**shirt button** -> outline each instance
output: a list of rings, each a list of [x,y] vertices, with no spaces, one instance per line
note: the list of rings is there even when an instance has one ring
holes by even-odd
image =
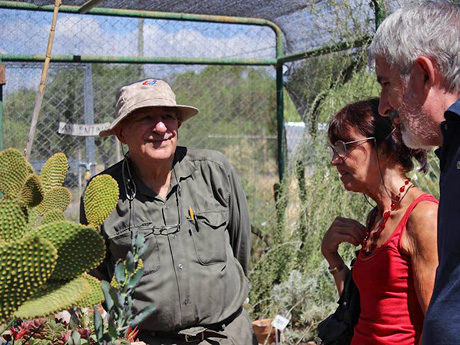
[[[191,302],[190,301],[187,297],[184,301],[184,304],[187,305]]]
[[[168,209],[171,207],[167,206],[165,208],[166,210],[170,210]]]
[[[173,239],[176,239],[177,237],[177,235],[175,233],[173,236]]]
[[[178,268],[182,270],[184,266],[182,265],[184,264],[178,264]]]

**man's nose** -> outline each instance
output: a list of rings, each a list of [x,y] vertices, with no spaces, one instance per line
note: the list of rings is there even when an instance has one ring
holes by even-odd
[[[153,129],[157,132],[160,133],[165,133],[167,130],[167,128],[165,124],[162,120],[158,120],[160,121],[157,121]]]
[[[380,115],[385,117],[388,116],[389,116],[389,114],[392,109],[387,99],[382,92],[379,102],[379,105],[378,110]]]

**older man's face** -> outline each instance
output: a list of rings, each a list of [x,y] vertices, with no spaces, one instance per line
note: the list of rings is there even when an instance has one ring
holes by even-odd
[[[435,123],[430,115],[424,108],[425,98],[413,91],[412,89],[414,81],[411,74],[404,81],[398,69],[389,65],[383,58],[376,58],[376,71],[377,79],[381,86],[381,91],[379,109],[379,113],[383,116],[389,116],[393,118],[395,122],[399,122],[401,126],[402,135],[405,145],[411,148],[428,148],[437,144],[439,135],[439,125]]]
[[[178,130],[181,124],[173,110],[166,108],[149,107],[139,109],[130,114],[115,130],[116,134],[120,141],[128,145],[131,157],[135,161],[139,164],[146,162],[148,165],[150,159],[161,160],[172,160],[176,149],[178,138]]]

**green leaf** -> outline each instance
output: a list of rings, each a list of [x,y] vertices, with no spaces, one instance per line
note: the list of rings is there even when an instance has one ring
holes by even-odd
[[[143,309],[130,321],[128,325],[131,327],[135,327],[135,326],[140,324],[141,323],[148,317],[152,314],[155,309],[155,306],[148,306]]]
[[[129,251],[126,256],[125,260],[126,266],[126,270],[128,274],[129,275],[133,273],[135,269],[135,264],[133,255],[131,251]]]
[[[106,281],[101,281],[102,289],[105,297],[105,301],[107,308],[107,310],[111,310],[114,304],[114,302],[110,294],[111,286],[109,285],[111,284]]]
[[[114,287],[110,286],[109,293],[112,299],[114,306],[115,304],[116,309],[120,310],[123,309],[124,301],[125,299],[122,293],[121,295]]]
[[[142,267],[129,278],[126,284],[126,285],[128,288],[129,289],[134,289],[139,283],[144,273],[144,267]]]
[[[76,345],[81,345],[81,334],[76,331],[72,331],[71,337],[69,338],[69,344]],[[70,341],[73,341],[72,344]]]
[[[120,336],[119,335],[116,328],[114,320],[110,320],[109,318],[108,331],[108,333],[112,339],[116,339]]]
[[[94,310],[94,319],[95,333],[98,341],[101,341],[103,336],[104,331],[104,327],[102,317],[96,308]]]
[[[122,260],[120,260],[116,263],[115,268],[115,273],[114,271],[116,281],[119,285],[123,285],[125,281],[126,277],[125,276],[125,265],[124,265]]]

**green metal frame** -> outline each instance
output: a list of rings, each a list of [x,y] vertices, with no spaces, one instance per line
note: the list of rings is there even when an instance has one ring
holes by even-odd
[[[266,26],[270,28],[275,32],[276,40],[276,59],[229,59],[195,58],[150,57],[102,56],[60,55],[51,55],[51,62],[110,63],[154,64],[219,65],[243,65],[272,66],[276,67],[276,85],[278,153],[278,163],[279,181],[283,181],[286,165],[284,119],[284,98],[283,65],[285,63],[320,55],[361,46],[368,41],[371,37],[364,37],[353,42],[344,42],[333,46],[301,52],[296,54],[283,56],[284,52],[282,31],[275,23],[263,19],[253,18],[173,13],[116,9],[95,7],[88,10],[97,0],[90,0],[81,7],[61,5],[60,12],[79,14],[83,12],[92,15],[174,20],[183,21],[236,24]],[[8,9],[53,12],[54,5],[40,6],[24,2],[8,1],[0,1],[0,9]],[[31,62],[41,62],[45,61],[45,55],[0,54],[0,64],[4,61]],[[376,16],[376,24],[377,28],[385,16],[381,0],[372,0]],[[3,149],[3,86],[0,86],[0,149]]]
[[[263,26],[267,26],[275,32],[276,40],[276,59],[217,59],[193,58],[135,57],[89,56],[61,55],[51,55],[51,62],[76,62],[99,63],[125,63],[148,64],[179,64],[216,65],[245,65],[276,66],[276,87],[278,134],[279,177],[281,181],[284,176],[285,164],[284,131],[283,83],[282,66],[278,61],[283,53],[283,39],[281,29],[274,23],[264,19],[251,18],[174,13],[170,13],[103,8],[95,7],[85,13],[92,15],[113,16],[190,21],[216,23],[239,24]],[[55,6],[38,6],[29,3],[10,1],[0,1],[0,8],[7,9],[52,12]],[[30,55],[4,54],[0,56],[1,61],[36,62],[41,62],[45,60],[45,55]],[[62,5],[59,12],[80,14],[82,7]],[[0,146],[3,139],[2,132],[0,132]]]

